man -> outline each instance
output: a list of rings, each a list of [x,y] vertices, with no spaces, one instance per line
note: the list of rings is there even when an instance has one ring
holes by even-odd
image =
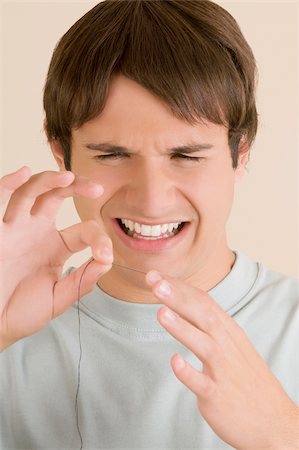
[[[234,19],[221,7],[210,1],[103,1],[80,19],[62,38],[53,54],[44,92],[45,129],[60,172],[46,172],[32,176],[26,167],[1,179],[2,200],[9,199],[1,227],[2,238],[1,347],[1,426],[3,448],[50,449],[80,448],[175,449],[298,449],[298,400],[296,355],[298,338],[298,282],[268,269],[228,247],[225,228],[232,204],[235,182],[242,180],[257,127],[255,100],[255,64],[253,54]],[[82,222],[59,232],[55,227],[56,212],[63,199],[72,195]],[[93,259],[61,276],[62,268],[67,257],[90,245]]]

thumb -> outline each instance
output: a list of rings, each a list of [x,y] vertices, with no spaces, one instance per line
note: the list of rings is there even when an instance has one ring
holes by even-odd
[[[53,295],[53,318],[54,318],[60,315],[80,298],[90,292],[95,288],[98,278],[108,272],[112,268],[112,263],[105,264],[97,261],[92,258],[55,284]]]

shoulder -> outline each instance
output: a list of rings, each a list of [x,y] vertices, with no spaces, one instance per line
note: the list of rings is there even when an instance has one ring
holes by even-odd
[[[255,261],[243,254],[238,253],[238,266],[235,271],[237,275],[234,279],[235,284],[244,285],[243,289],[238,286],[238,291],[242,291],[242,295],[233,307],[232,314],[237,316],[253,328],[253,323],[260,324],[264,327],[266,323],[275,326],[279,329],[282,327],[296,329],[296,320],[298,320],[299,307],[299,279],[274,270],[263,263]]]
[[[70,340],[75,341],[76,337],[77,315],[75,306],[72,306],[60,316],[50,322],[47,326],[32,335],[22,338],[6,349],[0,355],[0,363],[6,366],[25,374],[33,367],[38,367],[42,369],[44,365],[51,357],[56,358],[64,352],[64,349]],[[45,375],[48,370],[45,365]]]
[[[299,280],[295,278],[274,270],[261,263],[258,263],[258,271],[256,280],[247,298],[247,305],[250,312],[250,319],[252,328],[265,336],[265,332],[269,334],[277,336],[277,338],[287,334],[291,341],[295,342],[298,338],[299,302]]]
[[[256,281],[255,286],[256,291],[262,294],[269,296],[273,299],[277,298],[279,300],[287,300],[291,303],[298,304],[299,300],[299,279],[292,277],[280,272],[274,270],[261,263],[258,263],[258,276]]]

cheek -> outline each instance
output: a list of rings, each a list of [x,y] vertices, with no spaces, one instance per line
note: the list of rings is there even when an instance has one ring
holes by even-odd
[[[86,177],[90,180],[103,186],[104,192],[102,196],[97,199],[91,199],[83,197],[77,197],[73,198],[74,204],[78,214],[81,220],[85,220],[96,219],[100,225],[102,222],[102,210],[109,201],[121,187],[124,181],[118,172],[117,174],[114,168],[100,166],[94,159],[80,158],[78,154],[74,159],[72,165],[72,171],[77,175]]]
[[[92,181],[98,183],[103,186],[104,190],[103,198],[110,197],[125,184],[127,183],[127,179],[130,179],[130,176],[128,176],[127,171],[122,171],[115,167],[103,166],[92,161],[92,164],[88,164],[88,167],[86,167],[84,173],[80,170],[79,174],[86,176]]]
[[[234,184],[233,179],[225,179],[225,182],[219,184],[216,189],[215,188],[213,194],[212,209],[212,213],[215,218],[217,218],[219,225],[225,225],[229,217],[231,210],[233,202],[234,192]]]
[[[104,192],[100,198],[94,199],[87,198],[83,197],[73,197],[74,204],[81,221],[92,220],[96,220],[102,232],[107,233],[108,231],[105,225],[105,217],[107,220],[107,212],[110,208],[110,201],[114,196],[117,191],[117,187],[108,179],[106,183],[102,176],[100,177],[90,176],[89,173],[88,178],[104,186]]]
[[[74,204],[81,221],[94,220],[96,221],[99,227],[101,233],[104,233],[109,235],[109,231],[106,227],[102,215],[102,211],[105,206],[106,200],[103,195],[100,199],[87,199],[78,197],[74,198]]]
[[[234,176],[232,171],[220,171],[222,170],[215,171],[213,170],[200,175],[197,179],[190,180],[189,186],[187,191],[190,199],[195,206],[202,218],[206,217],[207,219],[221,220],[221,218],[226,219],[229,215],[232,206],[234,194]]]

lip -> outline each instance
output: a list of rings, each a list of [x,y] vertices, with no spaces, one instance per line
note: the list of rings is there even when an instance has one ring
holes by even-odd
[[[145,253],[155,253],[167,250],[173,247],[179,243],[183,239],[188,231],[191,222],[186,223],[182,229],[179,233],[171,237],[154,240],[146,240],[133,238],[127,235],[120,227],[116,219],[112,219],[112,225],[114,230],[117,235],[126,246],[134,250],[139,251]]]

